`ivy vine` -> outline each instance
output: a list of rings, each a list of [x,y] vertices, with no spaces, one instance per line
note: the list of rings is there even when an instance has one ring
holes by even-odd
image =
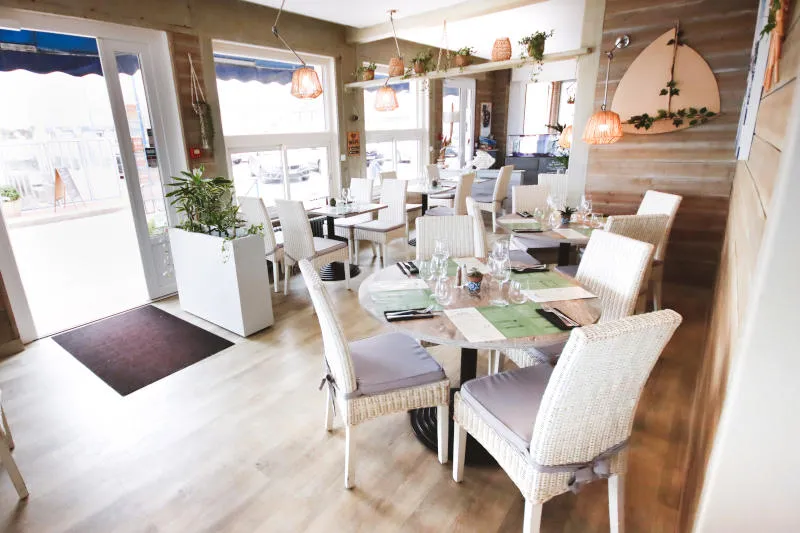
[[[782,0],[771,0],[768,16],[767,22],[760,33],[760,37],[768,36],[777,25],[777,13],[781,8]]]

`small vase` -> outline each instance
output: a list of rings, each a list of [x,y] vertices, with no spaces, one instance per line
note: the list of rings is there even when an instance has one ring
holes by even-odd
[[[389,67],[389,71],[388,73],[390,77],[403,76],[405,72],[405,68],[403,59],[398,57],[394,57],[390,59]]]
[[[510,60],[512,53],[512,49],[510,39],[506,37],[506,38],[497,39],[493,45],[492,54],[492,61],[501,61]]]
[[[472,278],[468,278],[466,286],[468,291],[472,294],[476,294],[480,292],[481,285],[482,279]]]
[[[562,216],[561,219],[561,224],[562,226],[566,226],[570,224],[571,220],[571,216]]]

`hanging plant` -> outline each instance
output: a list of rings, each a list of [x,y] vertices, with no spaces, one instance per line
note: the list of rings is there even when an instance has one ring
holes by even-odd
[[[191,80],[191,93],[192,107],[200,122],[200,127],[201,145],[203,149],[209,152],[213,150],[214,128],[210,105],[206,101],[193,64],[191,54],[187,54],[189,59]]]
[[[521,55],[522,59],[533,58],[534,66],[531,77],[533,81],[541,73],[543,66],[543,59],[546,40],[554,35],[554,29],[548,32],[538,31],[528,36],[522,38],[518,44],[525,46],[525,50]],[[525,53],[527,51],[527,57]]]
[[[473,55],[476,50],[473,48],[468,46],[458,49],[455,53],[455,58],[454,60],[455,66],[462,68],[471,64]]]
[[[362,65],[357,68],[355,76],[362,81],[369,81],[373,80],[377,66],[374,62],[370,61],[366,65]]]
[[[432,68],[432,53],[430,49],[417,53],[412,59],[412,64],[414,73],[418,75],[422,75],[433,69]]]

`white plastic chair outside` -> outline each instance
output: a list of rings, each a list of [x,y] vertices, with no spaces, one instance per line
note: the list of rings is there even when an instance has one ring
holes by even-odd
[[[466,201],[468,215],[472,218],[473,224],[474,250],[475,257],[486,258],[488,255],[488,240],[481,210],[478,208],[477,203],[471,196]]]
[[[645,195],[636,214],[665,214],[669,216],[666,231],[654,254],[653,266],[650,278],[650,283],[654,307],[657,310],[661,308],[662,302],[662,287],[665,256],[672,227],[679,207],[682,200],[682,196],[650,190],[645,193]]]
[[[512,213],[528,212],[532,214],[537,207],[543,211],[547,209],[547,198],[550,192],[548,185],[541,184],[539,185],[534,185],[516,186],[512,188]]]
[[[475,243],[473,233],[473,222],[472,217],[465,215],[444,217],[436,217],[424,216],[417,219],[417,237],[416,260],[430,260],[434,252],[436,240],[447,242],[451,257],[475,257]]]
[[[15,447],[14,441],[2,403],[1,391],[0,394],[0,417],[3,421],[0,425],[0,463],[2,463],[8,473],[20,499],[25,499],[29,497],[29,492],[19,469],[11,453]]]
[[[542,365],[477,379],[463,384],[454,401],[454,431],[453,478],[457,483],[463,480],[466,437],[468,432],[492,455],[525,497],[523,533],[539,533],[543,503],[568,491],[578,492],[587,482],[608,478],[610,524],[612,533],[623,533],[625,518],[625,475],[627,468],[628,446],[637,405],[648,377],[661,353],[681,322],[681,317],[673,311],[667,310],[574,329],[555,369]],[[476,408],[481,398],[488,399],[493,407]],[[530,426],[518,410],[530,409]],[[514,419],[517,427],[510,427],[503,422],[507,420]],[[518,403],[521,395],[526,396],[526,403]],[[487,398],[486,390],[491,390],[493,398]]]
[[[237,200],[240,207],[240,212],[250,224],[261,224],[263,227],[263,234],[265,245],[265,254],[266,260],[272,262],[274,292],[279,292],[280,268],[283,263],[284,257],[283,243],[279,241],[278,236],[276,235],[266,207],[260,197],[238,196]]]
[[[345,268],[346,287],[350,290],[350,280],[349,255],[347,243],[336,240],[314,237],[311,228],[305,209],[301,201],[281,200],[275,200],[284,236],[284,263],[285,267],[284,286],[284,294],[288,294],[288,286],[292,266],[301,260],[307,259],[318,269],[325,265],[338,261],[346,263]]]
[[[474,197],[477,203],[477,207],[483,211],[488,211],[492,213],[492,231],[496,234],[497,228],[497,214],[502,211],[502,205],[507,197],[508,188],[512,175],[514,169],[514,165],[505,165],[499,170],[494,189],[491,198]]]
[[[381,253],[381,262],[384,267],[389,264],[388,251],[388,246],[391,241],[398,238],[403,238],[406,246],[408,239],[407,213],[405,204],[407,180],[394,180],[384,182],[381,193],[380,203],[388,205],[388,208],[378,211],[378,219],[358,224],[354,228],[354,254],[358,257],[359,241],[365,240],[380,245]]]

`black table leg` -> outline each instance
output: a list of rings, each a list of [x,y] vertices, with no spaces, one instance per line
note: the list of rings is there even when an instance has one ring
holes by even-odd
[[[560,242],[559,245],[558,257],[557,262],[558,266],[566,266],[570,264],[570,256],[571,252],[572,244],[568,242]]]
[[[413,410],[409,411],[411,426],[418,440],[433,451],[438,451],[437,416],[437,409],[433,407]],[[496,465],[496,461],[478,442],[468,435],[465,456],[465,463],[472,465]],[[461,366],[460,379],[462,384],[471,379],[475,378],[477,373],[477,349],[461,348]],[[453,398],[459,388],[452,388],[450,392],[449,440],[448,457],[452,458],[454,435],[453,410]]]
[[[320,278],[324,281],[341,281],[346,279],[345,272],[345,264],[341,262],[335,262],[324,266],[319,270]],[[327,237],[329,239],[348,242],[346,238],[340,237],[335,234],[334,217],[326,217]],[[351,278],[358,276],[360,273],[360,269],[357,265],[349,264],[350,274]]]

